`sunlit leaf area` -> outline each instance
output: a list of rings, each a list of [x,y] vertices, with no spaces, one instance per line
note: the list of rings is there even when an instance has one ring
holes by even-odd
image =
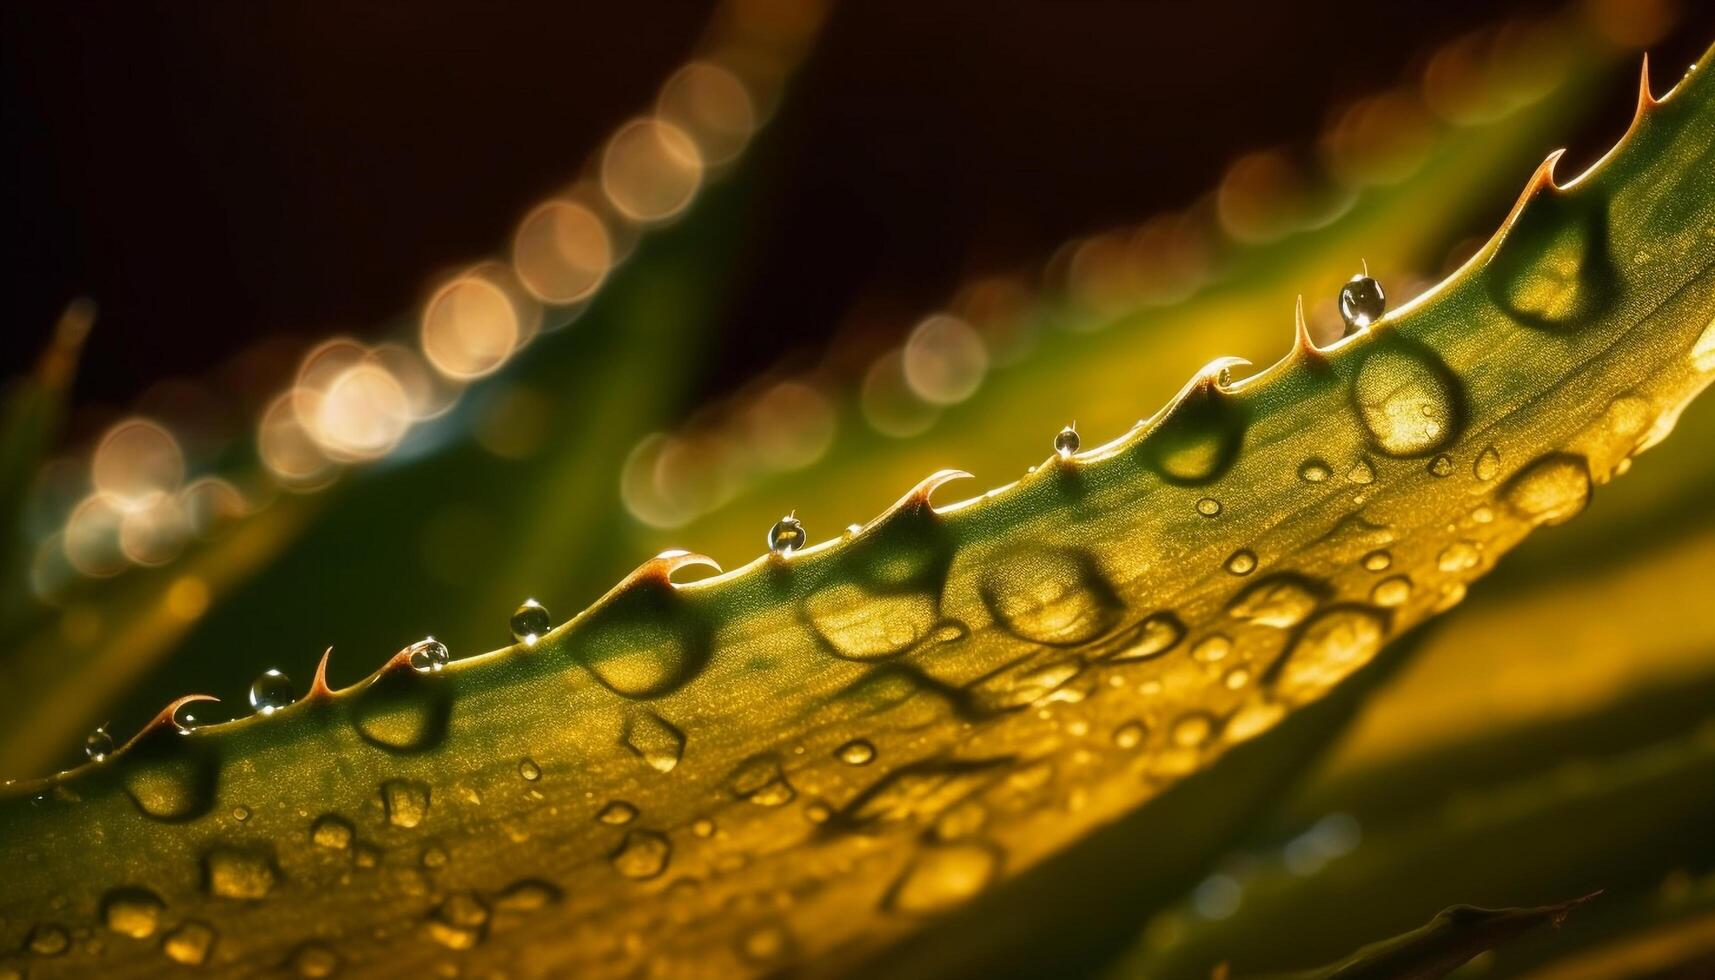
[[[9,274],[0,453],[0,978],[151,977],[1626,978],[1715,977],[1715,520],[1715,222],[1715,19],[1704,6],[1625,0],[1503,4],[1015,4],[735,0],[602,6],[429,1],[412,4],[12,5],[3,18]]]

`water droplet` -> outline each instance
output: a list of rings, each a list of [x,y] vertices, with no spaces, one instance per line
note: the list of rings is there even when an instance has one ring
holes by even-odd
[[[213,848],[205,854],[203,860],[203,886],[208,893],[216,897],[251,900],[263,898],[271,892],[280,875],[271,853],[262,849],[223,847]]]
[[[626,878],[637,880],[646,880],[660,875],[667,867],[671,853],[671,844],[664,834],[650,830],[635,830],[628,832],[619,849],[612,855],[611,860],[617,871]]]
[[[187,702],[178,705],[174,708],[169,720],[179,734],[189,734],[195,731],[200,723],[193,712],[192,705],[196,702]]]
[[[1347,472],[1346,477],[1349,482],[1361,485],[1367,485],[1373,483],[1375,479],[1375,472],[1369,461],[1365,459],[1358,459]]]
[[[729,778],[729,787],[736,797],[766,807],[781,806],[791,801],[797,795],[783,773],[778,757],[770,754],[752,757],[740,765]]]
[[[638,815],[637,807],[621,799],[610,802],[599,811],[597,818],[600,822],[611,825],[625,825],[633,821]]]
[[[707,818],[699,818],[692,822],[691,828],[694,835],[700,838],[706,839],[711,837],[715,834],[716,827],[713,821]]]
[[[430,939],[450,949],[463,950],[473,948],[485,937],[490,916],[489,907],[473,892],[456,892],[448,897],[438,906],[425,924],[425,930]]]
[[[1304,625],[1277,670],[1276,688],[1286,697],[1301,701],[1315,698],[1368,662],[1380,648],[1386,631],[1385,621],[1376,612],[1356,607],[1336,607],[1317,616]]]
[[[184,923],[164,936],[161,949],[169,958],[183,965],[195,966],[203,964],[207,959],[217,938],[214,929],[205,923],[193,920]]]
[[[1591,478],[1586,461],[1580,456],[1556,453],[1539,458],[1522,469],[1507,481],[1502,491],[1502,498],[1508,507],[1525,519],[1539,525],[1555,525],[1565,522],[1583,510],[1588,503],[1591,492]]]
[[[394,753],[407,754],[425,751],[439,744],[447,732],[452,704],[450,692],[430,677],[428,672],[416,669],[411,671],[387,670],[373,679],[356,694],[351,708],[353,721],[360,735],[371,744]]]
[[[1236,618],[1283,629],[1294,626],[1309,616],[1319,606],[1325,588],[1302,576],[1290,573],[1282,573],[1262,579],[1245,588],[1235,598],[1229,608],[1230,614]]]
[[[316,845],[332,850],[344,850],[350,847],[356,834],[352,824],[336,814],[324,814],[316,819],[312,824],[310,832],[311,839]]]
[[[298,947],[290,957],[290,965],[298,976],[308,978],[324,978],[332,976],[337,972],[340,964],[339,956],[331,949],[319,943],[309,942]]]
[[[807,804],[804,809],[806,819],[815,824],[824,824],[833,817],[833,809],[824,801],[816,800]]]
[[[1247,549],[1240,549],[1229,556],[1224,566],[1229,573],[1240,576],[1249,575],[1257,566],[1257,560],[1255,554]]]
[[[875,759],[876,753],[874,746],[868,741],[860,738],[852,740],[839,747],[836,751],[836,756],[843,762],[849,765],[860,766],[866,765]]]
[[[563,895],[561,889],[551,883],[537,879],[521,879],[502,890],[495,898],[494,904],[496,908],[509,911],[535,911],[559,901]]]
[[[1473,543],[1466,541],[1456,541],[1446,546],[1437,556],[1437,565],[1440,570],[1448,573],[1463,571],[1477,566],[1480,561],[1480,553]]]
[[[932,632],[938,616],[933,595],[919,591],[887,592],[870,590],[851,583],[836,583],[820,589],[805,600],[804,609],[811,626],[834,653],[848,659],[864,661],[882,659],[913,648]]]
[[[439,844],[431,843],[423,849],[420,858],[420,864],[427,869],[438,869],[443,867],[450,861],[450,856],[446,849]]]
[[[644,579],[584,615],[583,627],[575,636],[575,657],[604,685],[626,698],[654,698],[678,688],[701,670],[709,654],[708,622],[686,605],[673,584],[657,579]]]
[[[30,930],[25,945],[32,952],[40,956],[50,957],[64,954],[70,946],[69,936],[63,928],[54,924],[37,924]]]
[[[1008,761],[987,759],[962,761],[930,761],[905,765],[893,770],[853,800],[846,808],[847,820],[859,826],[873,824],[930,823],[942,813],[992,784]]]
[[[1384,314],[1386,306],[1385,292],[1377,280],[1367,275],[1356,275],[1341,288],[1338,297],[1338,307],[1348,335],[1356,330],[1368,327]]]
[[[150,937],[157,931],[165,904],[154,892],[142,887],[122,887],[110,890],[103,897],[101,905],[101,915],[103,923],[109,930],[134,938],[141,939]]]
[[[1391,344],[1374,351],[1364,359],[1353,380],[1352,398],[1364,425],[1377,449],[1393,457],[1410,457],[1429,455],[1452,441],[1462,423],[1463,409],[1452,374],[1432,351],[1407,345],[1397,334],[1389,333]]]
[[[525,757],[518,763],[518,771],[521,777],[527,781],[535,781],[541,778],[542,772],[538,764],[531,758]]]
[[[163,730],[145,736],[128,750],[127,765],[122,768],[121,780],[127,794],[140,811],[151,818],[167,822],[179,822],[195,818],[212,809],[219,771],[214,759],[204,748]]]
[[[1181,485],[1204,484],[1219,477],[1239,454],[1248,419],[1247,410],[1236,400],[1207,385],[1193,389],[1168,409],[1168,415],[1136,445],[1144,461],[1169,482]],[[1217,388],[1225,388],[1229,381],[1217,379]]]
[[[1218,516],[1222,510],[1222,504],[1214,498],[1204,497],[1197,501],[1195,507],[1198,513],[1204,517],[1211,518]]]
[[[1057,433],[1053,441],[1054,451],[1063,459],[1068,458],[1079,450],[1080,438],[1073,424],[1065,427]]]
[[[1367,553],[1362,559],[1362,564],[1365,569],[1372,572],[1379,572],[1385,570],[1391,566],[1392,560],[1391,554],[1385,550],[1378,550]]]
[[[738,940],[738,952],[741,958],[752,965],[765,966],[779,962],[786,958],[792,947],[791,936],[779,922],[767,922],[755,926],[747,930]]]
[[[672,771],[682,759],[686,738],[679,729],[653,712],[641,711],[628,717],[622,733],[622,741],[626,747],[657,771],[664,773]]]
[[[1319,483],[1326,481],[1332,474],[1330,467],[1322,460],[1313,458],[1304,462],[1298,470],[1299,477],[1306,482]]]
[[[1443,478],[1452,474],[1454,470],[1454,465],[1451,457],[1445,454],[1437,454],[1428,465],[1427,470],[1433,477]]]
[[[396,827],[408,829],[418,826],[426,816],[430,806],[431,791],[428,785],[420,782],[405,780],[388,780],[381,784],[380,793],[388,823]]]
[[[252,814],[251,810],[247,806],[239,805],[233,808],[232,815],[235,820],[242,823],[248,820]]]
[[[442,670],[450,661],[450,654],[446,646],[431,636],[415,643],[407,648],[410,666],[420,672],[430,672]]]
[[[969,693],[980,708],[989,711],[998,711],[1016,708],[1036,702],[1052,694],[1077,676],[1085,668],[1081,658],[1073,656],[1045,663],[1027,662],[988,677],[970,687]]]
[[[979,592],[996,621],[1016,636],[1038,643],[1060,646],[1083,644],[1110,631],[1116,625],[1124,606],[1091,554],[1072,548],[1028,547],[1014,549],[987,562],[979,580]]]
[[[95,729],[85,740],[85,754],[92,762],[103,762],[114,750],[115,746],[113,737],[104,725]]]
[[[353,865],[359,868],[370,869],[378,867],[383,857],[381,850],[373,845],[359,842],[353,846]]]
[[[984,889],[994,878],[1000,866],[1000,852],[992,845],[977,840],[923,848],[890,889],[884,900],[884,907],[892,911],[910,914],[927,914],[941,911],[963,902]]]
[[[976,836],[988,822],[989,812],[982,802],[974,799],[966,799],[948,808],[936,818],[932,829],[935,838],[942,842],[949,842],[967,839]]]
[[[1196,748],[1208,742],[1216,729],[1216,720],[1210,713],[1202,711],[1191,711],[1175,720],[1169,731],[1169,739],[1175,745],[1182,748]]]
[[[1204,663],[1212,663],[1220,661],[1230,654],[1232,649],[1232,644],[1229,638],[1221,634],[1212,634],[1199,640],[1190,650],[1191,655],[1196,661]]]
[[[1122,724],[1115,729],[1112,736],[1113,743],[1116,747],[1128,750],[1137,748],[1144,740],[1147,734],[1147,727],[1139,721],[1133,720]]]
[[[260,714],[267,715],[292,703],[295,699],[289,678],[277,669],[269,669],[255,679],[249,688],[248,699],[252,708]]]
[[[789,514],[774,524],[769,531],[767,541],[768,548],[772,553],[782,556],[788,556],[805,545],[807,538],[807,533],[802,523],[793,514]]]
[[[1558,332],[1575,330],[1592,321],[1617,299],[1619,284],[1608,249],[1609,203],[1601,193],[1565,194],[1540,193],[1532,196],[1509,224],[1503,242],[1488,263],[1483,279],[1495,304],[1515,320],[1536,329]]]
[[[1167,611],[1159,611],[1146,617],[1124,634],[1107,659],[1118,662],[1142,660],[1158,656],[1173,648],[1185,635],[1185,627],[1176,615]]]
[[[1480,481],[1486,482],[1495,479],[1501,468],[1501,458],[1497,449],[1492,445],[1485,448],[1479,455],[1473,463],[1473,475]]]
[[[1411,580],[1405,576],[1392,576],[1378,582],[1371,591],[1371,599],[1376,605],[1384,607],[1396,607],[1402,605],[1409,599],[1411,591]]]
[[[509,622],[510,632],[514,641],[529,646],[534,645],[538,638],[547,633],[551,628],[551,619],[548,610],[533,598],[527,598],[513,613]]]

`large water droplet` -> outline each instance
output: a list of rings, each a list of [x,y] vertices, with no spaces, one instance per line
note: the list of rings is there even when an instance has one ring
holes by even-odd
[[[782,770],[779,758],[770,753],[749,758],[735,770],[729,779],[729,787],[735,796],[761,806],[772,807],[784,805],[792,800],[796,794]]]
[[[1556,453],[1539,458],[1516,473],[1503,487],[1502,498],[1511,509],[1525,519],[1540,525],[1556,525],[1564,522],[1581,512],[1588,503],[1591,493],[1591,478],[1586,461],[1580,456]]]
[[[851,583],[836,583],[820,589],[805,600],[804,609],[807,619],[820,638],[839,656],[859,661],[875,660],[905,652],[930,635],[936,623],[937,611],[932,595],[918,591],[895,592],[873,591]]]
[[[1168,416],[1136,445],[1145,463],[1169,482],[1181,485],[1200,485],[1215,479],[1225,472],[1239,453],[1248,421],[1246,410],[1238,401],[1210,387],[1192,388],[1179,402],[1170,407]]]
[[[1377,280],[1367,275],[1356,275],[1341,288],[1338,297],[1338,307],[1348,335],[1356,330],[1368,327],[1383,315],[1386,307],[1385,291]]]
[[[1063,459],[1068,458],[1079,450],[1080,438],[1073,424],[1065,427],[1057,433],[1053,441],[1054,451]]]
[[[854,766],[863,766],[874,760],[876,753],[874,746],[869,741],[859,738],[845,743],[837,749],[836,756],[844,763]]]
[[[203,887],[211,895],[223,898],[254,900],[262,898],[271,892],[280,876],[271,852],[253,848],[223,847],[213,848],[203,856]]]
[[[252,709],[266,716],[290,704],[295,700],[291,683],[288,677],[277,669],[269,669],[255,679],[249,688],[248,699]]]
[[[351,709],[353,722],[360,735],[371,744],[395,753],[406,754],[425,751],[439,744],[446,735],[453,699],[443,683],[422,671],[403,671],[394,669],[382,672],[355,695]]]
[[[396,827],[408,829],[418,826],[427,815],[430,806],[431,792],[428,784],[407,780],[388,780],[381,784],[380,793],[388,823]]]
[[[218,937],[213,928],[203,922],[191,920],[184,923],[165,935],[162,944],[162,950],[170,958],[181,965],[196,966],[205,963]]]
[[[684,734],[674,725],[653,712],[641,711],[628,717],[622,733],[622,740],[626,747],[659,772],[670,772],[677,766],[682,757],[686,740]]]
[[[1116,624],[1124,608],[1110,583],[1089,553],[1069,548],[1026,547],[1011,550],[987,562],[979,580],[979,592],[998,623],[1017,636],[1030,641],[1059,646],[1080,645],[1106,633]]]
[[[583,628],[574,634],[574,654],[602,683],[625,698],[655,698],[676,689],[702,669],[709,652],[709,624],[700,611],[685,602],[674,585],[662,578],[644,577],[584,616]]]
[[[120,934],[139,939],[148,938],[158,930],[165,905],[158,895],[146,888],[132,886],[112,889],[103,896],[101,906],[101,915],[103,923],[107,928]]]
[[[1593,321],[1616,300],[1620,286],[1608,249],[1608,203],[1601,195],[1587,191],[1576,195],[1540,193],[1533,196],[1510,224],[1498,251],[1489,261],[1482,277],[1495,304],[1513,318],[1531,328],[1560,332],[1574,331]]]
[[[1353,379],[1352,398],[1360,417],[1376,448],[1392,457],[1424,456],[1445,446],[1455,438],[1463,422],[1463,403],[1452,375],[1431,350],[1408,345],[1392,334],[1387,334],[1394,342],[1371,353],[1362,363]]]
[[[788,556],[803,547],[807,541],[807,533],[802,523],[792,513],[778,520],[770,529],[767,538],[767,545],[770,552],[782,556]]]
[[[115,745],[113,737],[104,725],[95,729],[85,740],[85,754],[91,761],[102,762],[114,751]]]
[[[126,792],[140,811],[152,818],[167,822],[182,822],[204,814],[213,806],[219,770],[216,760],[206,747],[178,737],[164,728],[149,733],[128,751],[127,765],[122,768],[121,781]]]
[[[550,612],[533,598],[527,598],[513,613],[509,622],[510,632],[514,641],[528,646],[533,644],[551,629]]]
[[[1303,576],[1291,573],[1280,573],[1260,580],[1247,587],[1236,596],[1229,608],[1230,614],[1236,618],[1283,629],[1297,625],[1315,611],[1325,593],[1324,587]]]
[[[635,830],[628,832],[620,847],[610,858],[618,873],[632,880],[646,880],[660,875],[667,867],[671,853],[671,844],[664,834],[652,830]]]
[[[884,907],[892,911],[910,914],[930,914],[958,905],[984,889],[995,877],[1000,867],[1000,852],[994,845],[978,841],[965,841],[951,844],[923,847],[884,898]]]
[[[450,653],[445,645],[431,636],[411,645],[407,650],[410,666],[420,672],[430,672],[442,670],[450,661]]]
[[[312,824],[310,833],[312,841],[319,846],[333,850],[343,851],[351,846],[355,835],[354,827],[350,822],[335,814],[324,814],[316,819]]]
[[[1309,700],[1321,694],[1368,662],[1380,648],[1386,633],[1386,623],[1378,613],[1365,608],[1343,606],[1331,609],[1317,616],[1304,625],[1283,659],[1275,668],[1277,691],[1291,700]]]
[[[1114,651],[1106,658],[1112,661],[1132,661],[1153,658],[1166,652],[1176,645],[1185,635],[1185,625],[1170,611],[1159,611],[1146,617],[1125,633],[1121,641],[1114,644]]]

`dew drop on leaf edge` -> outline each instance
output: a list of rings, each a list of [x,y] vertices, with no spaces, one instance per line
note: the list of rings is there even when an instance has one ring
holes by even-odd
[[[295,700],[289,678],[277,669],[269,669],[257,677],[250,686],[247,697],[251,706],[258,713],[267,715],[290,704]]]

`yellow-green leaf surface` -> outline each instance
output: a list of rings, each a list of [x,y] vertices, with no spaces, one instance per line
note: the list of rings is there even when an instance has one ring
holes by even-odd
[[[874,521],[840,539],[685,585],[671,577],[696,556],[665,556],[645,565],[586,611],[537,641],[434,669],[429,649],[406,651],[366,682],[259,717],[180,734],[166,715],[106,763],[12,790],[0,807],[10,880],[0,887],[0,915],[33,973],[149,974],[170,960],[241,972],[281,965],[419,972],[439,963],[525,975],[734,972],[806,963],[832,970],[931,925],[929,920],[1036,866],[1328,693],[1403,630],[1460,601],[1466,587],[1535,526],[1570,519],[1623,461],[1666,436],[1681,408],[1711,380],[1715,286],[1715,84],[1701,68],[1659,106],[1644,93],[1634,127],[1594,171],[1560,188],[1545,164],[1500,232],[1463,270],[1416,302],[1325,351],[1300,338],[1279,365],[1235,383],[1213,364],[1157,414],[1112,444],[1045,463],[1016,483],[937,510],[929,497],[950,475],[934,475]]]

